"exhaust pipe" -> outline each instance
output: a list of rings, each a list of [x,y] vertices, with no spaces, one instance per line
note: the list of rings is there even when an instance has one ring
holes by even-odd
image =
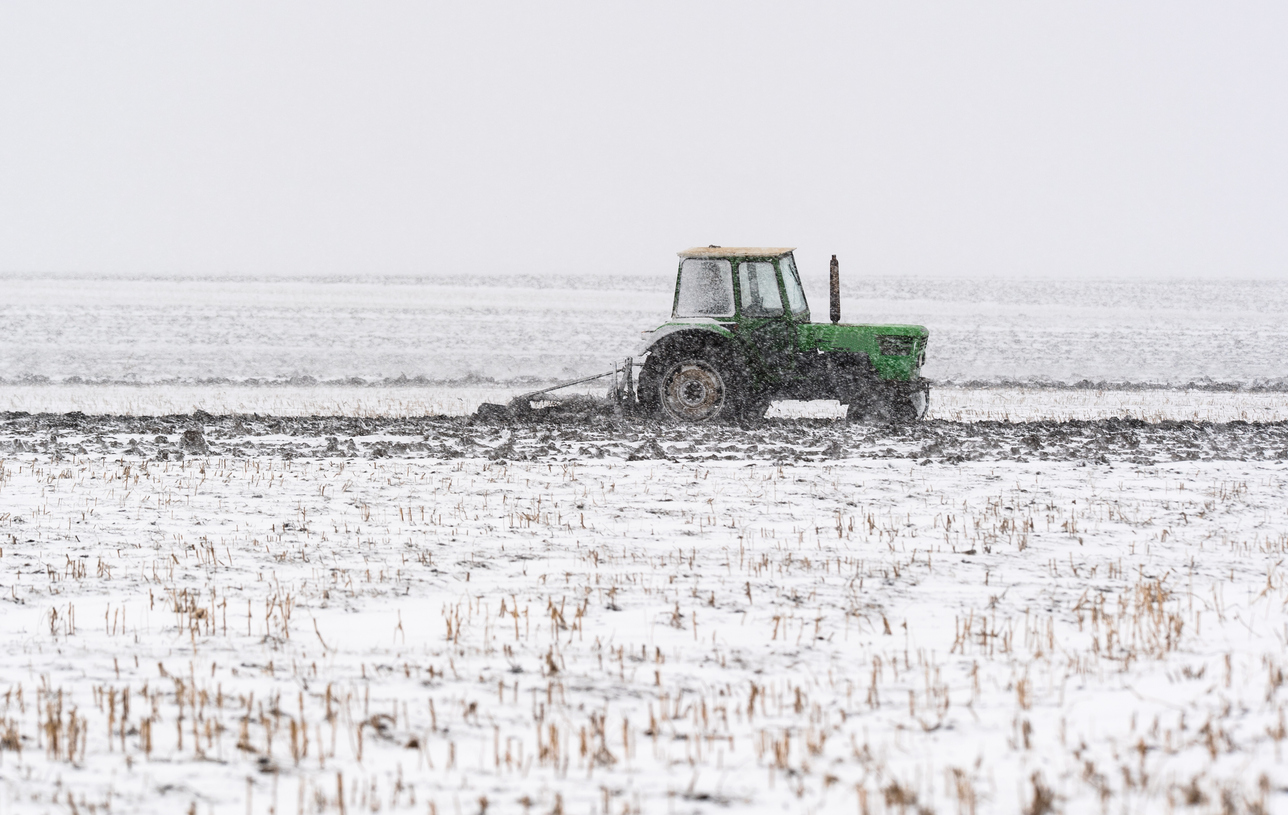
[[[830,269],[830,319],[833,324],[838,324],[840,320],[840,295],[839,264],[835,254],[831,256]]]

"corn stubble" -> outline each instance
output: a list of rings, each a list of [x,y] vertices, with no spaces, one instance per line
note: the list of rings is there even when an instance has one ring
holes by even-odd
[[[929,464],[860,460],[803,463],[622,461],[558,462],[218,459],[154,462],[29,456],[0,462],[5,659],[0,671],[0,784],[16,810],[305,812],[360,811],[602,813],[759,810],[876,813],[1274,811],[1288,806],[1283,758],[1288,628],[1282,465],[1229,462],[1096,468],[1070,462]]]

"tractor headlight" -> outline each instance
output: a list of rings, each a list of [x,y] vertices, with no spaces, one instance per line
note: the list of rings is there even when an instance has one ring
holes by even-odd
[[[879,351],[882,356],[908,356],[913,352],[915,345],[915,338],[907,336],[883,335],[878,337]]]

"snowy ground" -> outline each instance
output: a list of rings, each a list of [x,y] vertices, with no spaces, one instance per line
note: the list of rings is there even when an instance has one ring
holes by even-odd
[[[193,413],[289,416],[411,417],[431,415],[460,416],[471,415],[481,402],[505,403],[517,395],[540,385],[401,386],[267,385],[115,385],[56,384],[50,385],[0,385],[0,412],[57,413],[79,412],[92,415],[156,416]],[[1165,420],[1222,422],[1237,421],[1275,422],[1288,420],[1288,393],[1186,389],[1120,389],[1004,387],[948,387],[933,388],[929,418],[956,421],[1096,420],[1117,417],[1156,422]],[[845,414],[838,402],[778,403],[768,416],[784,418],[837,418]],[[570,391],[600,395],[605,387],[593,382]]]
[[[1288,610],[1283,561],[1288,543],[1288,423],[1001,421],[932,421],[900,431],[812,420],[693,431],[604,420],[590,425],[495,427],[449,418],[7,415],[0,420],[0,625],[6,658],[0,668],[0,807],[6,812],[566,812],[1273,812],[1288,809],[1288,774],[1282,762]]]
[[[1283,283],[939,281],[845,276],[846,320],[926,324],[933,334],[925,374],[938,382],[927,422],[901,429],[844,425],[836,403],[778,404],[758,429],[658,427],[609,417],[505,427],[466,420],[479,403],[611,367],[669,312],[674,269],[626,269],[642,277],[530,275],[342,280],[6,276],[0,320],[0,638],[0,812],[419,812],[438,813],[827,812],[1288,812],[1288,772],[1284,771],[1288,432]],[[819,268],[804,276],[817,315],[826,300]]]
[[[54,385],[0,385],[0,411],[39,413],[63,413],[80,412],[92,415],[125,415],[144,416],[186,414],[201,410],[213,414],[259,414],[279,416],[319,416],[396,417],[435,415],[468,416],[484,401],[505,402],[523,390],[516,387],[481,386],[465,387],[382,386],[198,385],[119,385],[115,386],[62,384]]]

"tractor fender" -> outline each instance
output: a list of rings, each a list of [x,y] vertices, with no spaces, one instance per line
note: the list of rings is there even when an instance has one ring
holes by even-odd
[[[635,354],[637,359],[655,350],[659,345],[670,345],[677,342],[695,342],[700,343],[709,342],[718,337],[720,342],[734,340],[734,334],[725,326],[714,320],[695,319],[690,321],[668,323],[648,333]]]
[[[661,406],[657,389],[667,361],[672,355],[699,351],[704,356],[713,352],[733,365],[725,372],[733,377],[735,393],[741,393],[744,363],[733,333],[715,321],[701,323],[665,324],[649,336],[638,355],[648,354],[641,366],[638,378],[637,401],[646,415],[661,415]],[[736,396],[733,403],[735,409],[741,398]]]

